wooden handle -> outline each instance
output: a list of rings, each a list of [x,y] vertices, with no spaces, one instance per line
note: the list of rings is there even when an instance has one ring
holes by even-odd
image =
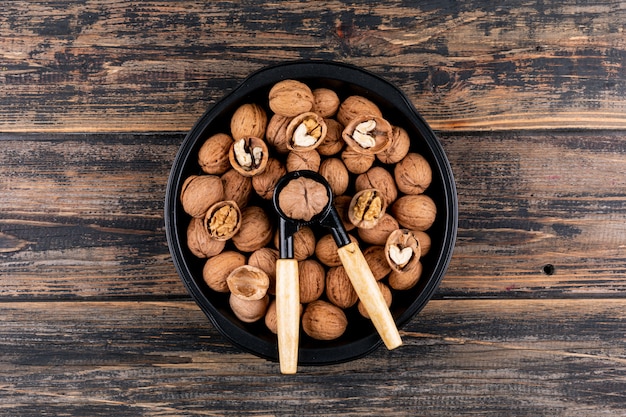
[[[388,349],[393,349],[401,345],[402,341],[392,316],[375,279],[361,251],[356,243],[354,242],[339,248],[338,253],[347,274],[359,298],[366,310],[383,341]]]
[[[278,259],[276,266],[276,303],[277,325],[278,345],[280,369],[281,373],[286,374],[294,374],[297,370],[298,354],[300,313],[299,290],[298,263],[295,259]]]

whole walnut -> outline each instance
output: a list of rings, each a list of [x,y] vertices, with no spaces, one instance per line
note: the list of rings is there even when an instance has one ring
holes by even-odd
[[[277,199],[280,210],[288,217],[295,220],[311,221],[315,216],[320,214],[328,206],[329,198],[326,187],[316,180],[306,177],[298,177],[291,180],[281,189]]]
[[[266,139],[269,145],[280,154],[288,153],[290,151],[287,145],[288,145],[290,139],[287,135],[287,128],[293,117],[288,117],[275,114],[270,118],[266,131]]]
[[[309,170],[317,172],[319,169],[321,162],[321,158],[319,153],[315,150],[310,150],[306,151],[292,151],[287,155],[286,164],[286,171],[291,172],[301,170]]]
[[[341,153],[341,158],[345,165],[348,170],[349,171],[354,174],[361,174],[365,173],[369,169],[370,169],[375,161],[376,157],[374,154],[365,154],[357,152],[351,147],[347,146]]]
[[[389,164],[395,164],[404,158],[409,153],[411,141],[407,132],[404,128],[396,126],[392,126],[392,131],[390,137],[390,143],[389,147],[375,155],[382,163]]]
[[[200,218],[204,217],[208,209],[214,204],[223,199],[224,193],[223,186],[220,177],[215,175],[190,175],[183,183],[181,190],[180,198],[183,209],[186,213],[193,217]]]
[[[332,191],[333,195],[341,195],[345,193],[348,188],[350,180],[349,172],[343,162],[338,158],[328,158],[321,163],[318,173],[325,177]]]
[[[307,305],[302,316],[302,327],[305,333],[312,338],[319,340],[332,340],[341,336],[346,330],[348,323],[345,313],[338,307],[323,300],[317,300]]]
[[[315,100],[311,90],[305,83],[295,80],[284,80],[275,84],[269,91],[269,105],[272,111],[277,114],[288,117],[293,117],[311,110]]]
[[[345,309],[351,307],[356,304],[358,300],[358,296],[344,268],[341,264],[340,266],[332,267],[326,272],[326,281],[325,285],[326,289],[326,296],[330,302],[339,307]]]
[[[361,115],[368,115],[382,117],[382,113],[377,105],[369,99],[359,95],[354,95],[346,98],[341,104],[336,117],[338,122],[345,126],[347,126],[354,117]]]
[[[251,198],[253,192],[252,181],[251,177],[244,176],[234,169],[231,169],[222,174],[221,178],[224,190],[224,200],[230,200],[235,201],[240,209],[247,206]]]
[[[401,226],[410,230],[427,231],[432,225],[436,218],[437,209],[433,199],[423,193],[418,195],[405,195],[397,199],[395,203],[390,208],[390,212]]]
[[[342,133],[344,128],[340,123],[333,119],[325,118],[324,121],[327,127],[326,136],[322,142],[316,149],[320,155],[329,156],[338,154],[344,147],[345,143],[342,137]]]
[[[397,186],[400,191],[406,194],[421,194],[429,187],[432,181],[432,172],[431,167],[427,160],[421,155],[417,153],[408,153],[402,160],[398,162],[394,168],[394,175]]]
[[[332,234],[326,234],[318,239],[315,250],[315,255],[320,262],[327,266],[332,267],[341,265],[342,263],[337,252],[338,248]],[[352,243],[353,242],[357,242],[357,240],[353,235],[348,235]]]
[[[229,304],[233,312],[237,317],[240,320],[246,323],[252,323],[258,321],[264,317],[269,304],[269,296],[267,295],[258,300],[246,300],[231,294],[229,298]]]
[[[272,240],[273,230],[271,221],[264,209],[258,206],[249,206],[241,210],[241,223],[239,231],[231,239],[236,248],[242,252],[253,252],[267,245]]]
[[[390,287],[396,290],[406,290],[410,289],[416,285],[420,278],[422,273],[423,268],[422,263],[419,261],[400,271],[392,270],[388,278],[388,282]]]
[[[187,246],[194,256],[201,258],[206,258],[214,256],[222,252],[227,242],[214,239],[210,236],[208,229],[204,225],[204,219],[200,218],[193,218],[192,217],[187,229]]]
[[[203,172],[210,174],[215,174],[220,175],[228,171],[231,167],[229,159],[229,150],[234,140],[229,135],[222,133],[217,133],[206,140],[202,145],[198,152],[198,163]]]
[[[276,263],[279,258],[279,251],[269,247],[263,247],[253,252],[248,259],[248,265],[253,266],[262,270],[266,273],[269,278],[270,282],[268,290],[268,294],[275,294],[276,272]]]
[[[233,270],[234,270],[238,267],[246,264],[246,256],[238,252],[229,250],[223,252],[208,259],[203,268],[203,278],[205,282],[212,290],[223,293],[229,292],[227,281],[227,278]]]
[[[263,139],[265,135],[267,124],[267,116],[265,111],[260,105],[253,103],[246,103],[237,108],[231,119],[230,126],[232,137],[235,141],[245,137],[255,137]]]
[[[272,199],[275,187],[278,182],[287,172],[282,162],[275,158],[269,158],[266,166],[263,172],[252,177],[252,185],[257,195],[266,200],[270,200]]]
[[[391,271],[391,267],[387,261],[386,256],[385,247],[380,245],[373,245],[366,248],[363,252],[364,257],[370,269],[376,280],[380,280],[386,277]]]
[[[391,205],[397,198],[398,192],[394,181],[394,177],[384,168],[376,166],[378,167],[373,167],[364,173],[356,177],[355,186],[356,191],[359,191],[367,189],[378,189],[385,198],[387,205]]]
[[[323,295],[325,287],[325,269],[319,262],[313,259],[306,259],[298,263],[299,277],[299,285],[300,303],[309,303],[318,299]]]
[[[312,91],[314,99],[314,103],[311,111],[312,111],[318,114],[322,117],[327,118],[332,117],[336,113],[338,109],[340,104],[340,100],[337,94],[333,90],[325,88],[317,88]]]

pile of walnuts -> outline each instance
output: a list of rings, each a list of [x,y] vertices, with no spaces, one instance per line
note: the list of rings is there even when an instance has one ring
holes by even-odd
[[[209,288],[220,293],[229,293],[230,306],[238,319],[249,323],[263,320],[270,330],[276,334],[275,286],[276,262],[279,256],[276,217],[271,202],[275,185],[286,173],[296,170],[313,170],[324,176],[330,185],[335,206],[351,239],[358,242],[387,302],[391,306],[393,292],[411,289],[419,280],[422,270],[421,258],[430,250],[430,238],[427,232],[436,218],[436,204],[425,192],[433,180],[431,168],[424,156],[410,151],[410,138],[405,129],[390,124],[375,103],[363,96],[351,95],[342,100],[333,90],[325,88],[312,89],[298,80],[285,80],[274,84],[265,103],[246,103],[237,108],[230,121],[230,132],[216,132],[205,140],[197,154],[197,162],[202,172],[188,177],[182,186],[180,199],[183,209],[190,217],[187,233],[187,247],[196,257],[205,259],[203,278]],[[343,335],[348,323],[344,310],[354,308],[367,317],[337,255],[337,245],[325,229],[304,226],[294,236],[294,257],[298,261],[303,331],[316,340],[331,340]],[[297,204],[298,196],[294,194],[292,203]]]

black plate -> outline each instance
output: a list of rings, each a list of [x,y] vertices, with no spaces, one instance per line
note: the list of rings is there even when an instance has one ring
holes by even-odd
[[[264,105],[271,116],[267,103],[268,92],[276,82],[287,79],[298,79],[313,88],[323,87],[333,89],[342,100],[351,95],[360,95],[368,98],[377,104],[388,121],[407,130],[411,138],[411,151],[420,153],[430,162],[433,172],[433,181],[426,193],[436,202],[438,212],[436,221],[428,231],[432,241],[431,251],[422,259],[423,273],[417,285],[410,290],[395,292],[391,310],[398,327],[404,325],[425,306],[439,285],[449,264],[456,239],[458,212],[455,183],[449,163],[441,145],[434,133],[402,92],[389,82],[367,71],[347,64],[323,61],[297,61],[264,68],[250,75],[233,91],[207,110],[188,134],[178,152],[172,167],[166,190],[165,217],[167,240],[174,264],[189,293],[218,330],[235,345],[258,356],[276,361],[278,356],[276,337],[265,326],[262,320],[254,324],[246,324],[236,318],[228,305],[228,296],[211,291],[202,279],[202,270],[205,260],[196,258],[186,247],[186,230],[190,219],[180,205],[180,193],[182,182],[191,174],[202,174],[197,162],[197,152],[207,138],[216,133],[229,133],[230,117],[241,104],[252,102]],[[299,352],[299,365],[338,363],[358,358],[371,352],[382,343],[370,321],[362,318],[352,309],[346,312],[350,324],[344,335],[334,341],[324,342],[313,340],[302,333]]]

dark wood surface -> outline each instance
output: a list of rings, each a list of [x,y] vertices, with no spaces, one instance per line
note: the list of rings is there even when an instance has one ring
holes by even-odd
[[[0,416],[72,415],[105,416],[244,415],[609,416],[626,415],[626,45],[626,6],[621,1],[453,2],[281,2],[277,3],[168,1],[2,2],[0,29]],[[401,331],[406,345],[395,351],[378,350],[363,359],[333,366],[305,367],[295,376],[281,376],[277,365],[233,348],[212,326],[187,293],[174,268],[165,239],[163,205],[169,169],[182,140],[197,118],[253,70],[272,63],[301,58],[328,59],[357,64],[390,80],[402,88],[439,135],[456,177],[460,207],[458,240],[450,268],[432,302]]]

